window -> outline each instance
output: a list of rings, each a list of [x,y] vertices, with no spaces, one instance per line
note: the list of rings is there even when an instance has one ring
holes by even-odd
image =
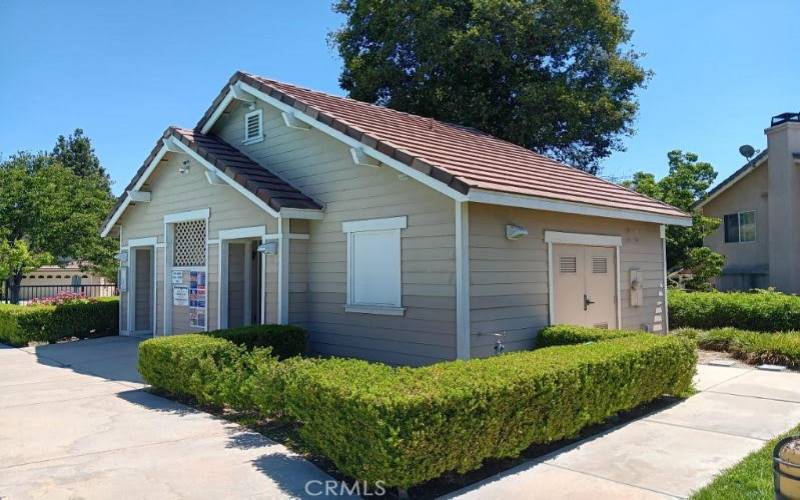
[[[250,144],[264,140],[263,131],[263,117],[262,110],[259,109],[248,113],[245,116],[244,130],[245,130],[243,143]]]
[[[343,223],[343,230],[347,235],[347,300],[346,311],[375,314],[401,315],[405,312],[402,306],[401,277],[401,230],[407,227],[407,217],[389,218],[347,222]]]
[[[756,240],[756,230],[755,211],[749,211],[730,214],[724,216],[724,241],[727,243],[752,242]]]

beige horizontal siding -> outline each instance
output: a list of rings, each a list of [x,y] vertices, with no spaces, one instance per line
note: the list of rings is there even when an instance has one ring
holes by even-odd
[[[663,319],[663,255],[659,225],[610,219],[478,204],[470,204],[471,351],[473,356],[484,356],[493,354],[496,337],[492,333],[503,332],[506,350],[527,349],[533,347],[536,335],[549,321],[548,272],[548,254],[544,236],[545,230],[594,234],[618,235],[622,237],[620,277],[622,309],[622,326],[626,328],[661,328]],[[629,295],[629,270],[636,267],[642,271],[645,300],[642,307],[631,307]],[[508,223],[526,227],[529,233],[527,237],[514,241],[505,238],[505,227]]]
[[[355,166],[346,146],[317,131],[300,131],[286,127],[278,112],[268,106],[263,106],[265,141],[250,145],[242,145],[244,108],[235,104],[229,108],[229,115],[214,127],[213,132],[325,206],[325,220],[292,223],[292,232],[309,232],[309,241],[291,240],[290,317],[292,322],[304,324],[311,330],[311,348],[320,353],[343,356],[355,356],[392,363],[417,365],[455,357],[454,202],[448,198],[410,179],[401,180],[395,171],[387,167],[377,168]],[[409,225],[402,233],[402,302],[407,309],[404,317],[346,313],[346,241],[341,222],[407,215]]]

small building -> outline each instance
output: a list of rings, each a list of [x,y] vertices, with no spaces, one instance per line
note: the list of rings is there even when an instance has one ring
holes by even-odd
[[[80,262],[71,261],[62,266],[56,265],[46,265],[25,273],[20,283],[20,300],[25,301],[33,299],[53,297],[62,292],[79,293],[90,297],[113,296],[116,292],[116,285],[105,278],[86,270],[82,270]]]
[[[240,72],[235,73],[193,129],[168,127],[131,181],[104,226],[103,235],[120,239],[121,332],[125,335],[168,335],[258,323],[293,323],[310,331],[310,348],[317,353],[355,357],[398,364],[421,365],[444,360],[492,355],[499,340],[509,350],[532,348],[537,332],[547,324],[564,323],[666,331],[664,224],[691,225],[691,217],[677,209],[515,145],[470,129]]]
[[[725,256],[726,260],[722,275],[717,280],[716,286],[722,290],[742,290],[772,287],[784,292],[800,293],[800,262],[792,257],[800,254],[800,232],[793,230],[791,221],[800,216],[800,113],[785,113],[772,118],[770,127],[765,129],[768,147],[711,190],[706,198],[696,205],[704,215],[722,219],[720,227],[704,239],[704,245]]]

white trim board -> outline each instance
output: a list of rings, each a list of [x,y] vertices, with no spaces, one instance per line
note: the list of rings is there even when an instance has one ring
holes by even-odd
[[[157,246],[157,237],[146,237],[144,238],[133,238],[128,240],[128,247],[143,246]]]
[[[342,231],[345,233],[367,231],[372,231],[396,229],[405,229],[407,226],[407,216],[402,216],[398,217],[362,220],[343,222],[342,225]]]
[[[622,238],[618,236],[603,235],[580,233],[572,233],[553,231],[545,231],[545,242],[556,244],[568,244],[592,246],[597,246],[618,247],[622,246]]]
[[[471,353],[470,280],[469,239],[469,203],[455,201],[455,256],[456,278],[456,353],[458,359],[470,359]]]
[[[210,215],[210,211],[209,207],[204,209],[199,209],[187,211],[172,213],[164,215],[163,221],[165,224],[172,223],[208,219]]]
[[[260,238],[266,234],[266,226],[253,226],[251,227],[245,227],[232,229],[222,230],[219,231],[219,240],[225,240],[245,238]]]
[[[588,204],[541,198],[476,189],[471,189],[468,195],[468,200],[474,202],[566,213],[654,223],[688,227],[692,225],[692,220],[690,216],[685,217],[664,215],[654,213],[606,207]]]

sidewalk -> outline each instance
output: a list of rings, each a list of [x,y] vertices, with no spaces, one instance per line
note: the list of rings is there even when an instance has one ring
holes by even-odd
[[[733,368],[699,365],[696,386],[700,392],[683,402],[520,466],[451,494],[448,498],[501,499],[519,497],[538,499],[590,498],[595,499],[624,499],[684,498],[709,482],[722,470],[735,464],[748,454],[762,447],[764,442],[796,425],[800,420],[800,374],[793,372],[767,372],[749,368]]]

